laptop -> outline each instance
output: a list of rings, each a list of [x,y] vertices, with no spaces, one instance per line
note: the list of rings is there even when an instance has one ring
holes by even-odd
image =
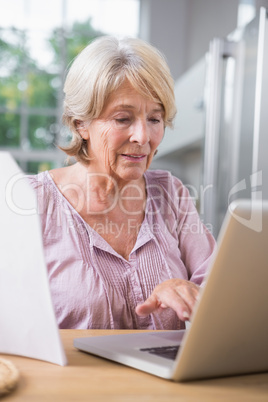
[[[42,235],[36,203],[36,196],[27,179],[10,154],[1,150],[0,155],[0,254],[1,258],[0,269],[0,353],[13,354],[25,356],[46,361],[63,366],[67,364],[67,360],[60,337],[50,293],[47,271],[43,250]]]
[[[74,346],[80,350],[133,367],[163,378],[178,381],[187,381],[268,371],[268,201],[238,200],[231,203],[225,218],[218,240],[218,249],[212,263],[200,298],[195,308],[190,326],[187,330],[124,334],[78,338],[74,339]]]

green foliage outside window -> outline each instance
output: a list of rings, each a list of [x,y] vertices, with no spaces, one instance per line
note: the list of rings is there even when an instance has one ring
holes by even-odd
[[[40,150],[53,149],[60,138],[61,130],[60,120],[63,95],[62,89],[67,67],[75,57],[85,46],[102,33],[93,30],[90,19],[82,23],[76,21],[69,30],[65,31],[61,28],[55,28],[47,39],[48,46],[53,54],[53,63],[46,68],[40,66],[38,61],[32,58],[27,47],[27,38],[28,32],[14,28],[0,29],[0,147]],[[31,171],[37,171],[41,162],[27,162]],[[52,165],[44,162],[46,167]]]

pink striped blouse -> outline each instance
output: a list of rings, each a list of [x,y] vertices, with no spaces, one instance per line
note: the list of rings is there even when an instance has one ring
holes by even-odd
[[[148,298],[157,284],[172,278],[180,278],[192,281],[199,285],[203,282],[215,245],[214,238],[201,222],[187,189],[180,181],[168,172],[159,170],[145,172],[147,195],[145,217],[138,234],[136,243],[127,261],[120,255],[102,238],[100,234],[88,225],[60,192],[49,173],[45,172],[28,177],[37,194],[39,212],[42,225],[45,256],[47,264],[51,292],[57,320],[60,328],[101,329],[179,329],[184,328],[184,323],[180,321],[172,309],[165,309],[160,313],[154,313],[147,317],[139,317],[135,312],[135,307]]]

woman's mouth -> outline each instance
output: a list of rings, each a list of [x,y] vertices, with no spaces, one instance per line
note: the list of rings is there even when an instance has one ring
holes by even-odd
[[[122,157],[127,160],[133,162],[140,162],[144,160],[147,156],[146,154],[121,154]]]

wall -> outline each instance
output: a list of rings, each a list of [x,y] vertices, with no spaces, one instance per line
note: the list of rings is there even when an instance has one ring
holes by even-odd
[[[186,57],[188,66],[193,64],[207,51],[210,40],[215,37],[224,37],[235,29],[237,25],[238,0],[189,0],[189,25],[187,42],[188,42]]]
[[[140,15],[140,37],[148,41],[160,49],[166,56],[172,73],[175,80],[194,64],[205,54],[208,49],[210,40],[216,36],[220,37],[225,36],[234,30],[237,24],[237,16],[239,0],[141,0]]]

